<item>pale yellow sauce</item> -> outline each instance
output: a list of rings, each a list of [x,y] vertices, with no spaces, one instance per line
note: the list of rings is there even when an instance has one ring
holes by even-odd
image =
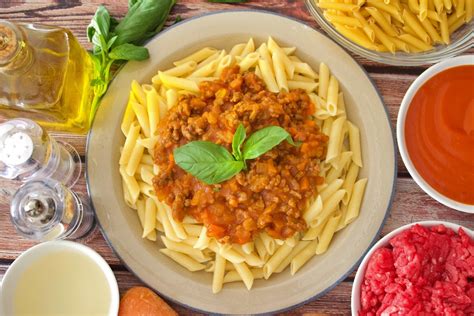
[[[88,257],[80,253],[69,250],[61,250],[44,256],[35,261],[28,267],[20,278],[15,290],[14,299],[14,315],[35,316],[66,316],[84,315],[99,316],[108,315],[111,298],[108,282],[102,270]]]

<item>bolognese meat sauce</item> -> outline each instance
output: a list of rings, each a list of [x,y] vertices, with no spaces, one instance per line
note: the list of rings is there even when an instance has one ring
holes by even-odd
[[[158,199],[170,206],[175,219],[182,220],[188,214],[207,227],[208,235],[221,241],[241,244],[251,241],[258,232],[266,231],[271,237],[285,239],[307,228],[302,215],[317,192],[316,186],[323,183],[323,178],[318,175],[320,162],[325,156],[328,137],[322,133],[311,116],[314,112],[314,107],[305,91],[296,89],[289,92],[272,93],[266,90],[263,82],[252,71],[240,75],[238,66],[225,68],[219,80],[201,82],[199,96],[189,95],[181,96],[177,105],[170,109],[166,117],[160,121],[158,128],[158,142],[155,148],[155,163],[160,169],[153,181]],[[294,140],[302,143],[297,147],[283,142],[256,159],[247,161],[247,168],[225,182],[208,186],[176,165],[173,156],[174,149],[195,140],[207,140],[223,146],[230,151],[233,135],[240,122],[245,126],[247,135],[269,126],[280,126],[290,133]]]

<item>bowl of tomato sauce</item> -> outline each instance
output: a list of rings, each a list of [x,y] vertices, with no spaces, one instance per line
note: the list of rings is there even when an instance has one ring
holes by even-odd
[[[397,127],[397,139],[401,156],[410,174],[419,186],[430,196],[441,203],[451,208],[468,213],[474,213],[474,55],[466,55],[453,58],[434,65],[421,74],[412,84],[403,98],[398,116]]]

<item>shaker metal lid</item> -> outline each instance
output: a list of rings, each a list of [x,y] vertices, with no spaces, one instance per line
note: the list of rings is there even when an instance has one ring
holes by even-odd
[[[19,35],[14,25],[8,22],[3,22],[3,20],[0,24],[0,65],[4,64],[11,60],[11,59],[16,53],[18,49],[18,39]]]
[[[0,131],[0,161],[7,165],[12,166],[16,166],[20,165],[24,163],[32,156],[34,148],[33,140],[31,138],[27,133],[20,131],[12,133],[9,133],[13,126],[9,129],[3,127]]]

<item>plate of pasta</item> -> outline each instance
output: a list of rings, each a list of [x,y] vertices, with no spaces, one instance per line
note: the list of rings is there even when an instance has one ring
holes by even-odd
[[[321,295],[333,287],[352,271],[377,236],[388,212],[394,190],[395,170],[395,148],[388,116],[377,90],[360,66],[343,50],[325,36],[297,21],[269,13],[250,11],[229,11],[195,18],[172,27],[155,38],[147,45],[151,58],[148,62],[127,64],[113,82],[98,112],[88,139],[87,173],[88,187],[99,223],[108,242],[128,268],[148,285],[169,299],[198,310],[215,313],[256,314],[279,311]]]

